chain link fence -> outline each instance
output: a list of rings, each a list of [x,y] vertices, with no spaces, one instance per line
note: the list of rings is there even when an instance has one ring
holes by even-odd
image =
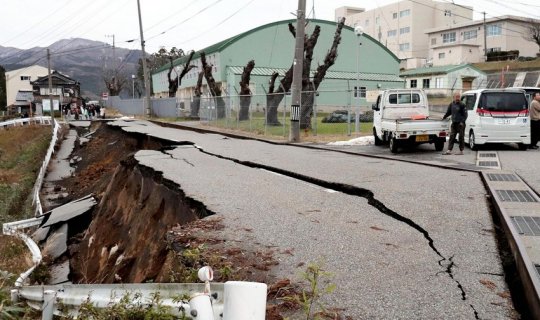
[[[152,98],[151,115],[160,118],[175,118],[179,121],[191,120],[198,121],[203,125],[250,132],[263,135],[287,137],[290,129],[290,116],[291,94],[256,94],[251,96],[231,95],[216,97],[205,95],[200,97],[180,98]],[[330,91],[302,92],[302,101],[312,101],[312,106],[303,105],[300,125],[303,131],[315,135],[323,134],[328,135],[350,135],[354,133],[371,133],[372,119],[371,102],[367,102],[363,91],[361,99],[356,98],[352,89],[345,91]],[[118,110],[121,114],[131,116],[141,116],[145,115],[144,104],[144,99],[122,99],[118,97],[110,97],[107,101],[107,106]],[[321,95],[326,95],[325,100],[346,101],[346,103],[319,103]]]

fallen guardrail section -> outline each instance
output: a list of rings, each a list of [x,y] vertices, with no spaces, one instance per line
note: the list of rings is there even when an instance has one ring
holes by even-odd
[[[19,118],[10,120],[2,122],[0,122],[0,128],[14,127],[19,126],[23,126],[31,123],[47,125],[51,125],[51,117],[49,116],[37,116],[39,117]]]
[[[173,315],[188,317],[194,320],[265,320],[267,287],[264,283],[233,281],[209,285],[213,277],[213,273],[211,267],[203,267],[198,272],[199,278],[206,283],[192,284],[121,284],[79,285],[67,284],[48,286],[29,286],[12,289],[10,298],[15,302],[25,300],[29,306],[42,311],[42,320],[53,320],[53,315],[71,317],[78,317],[81,306],[90,304],[95,308],[107,308],[127,300],[131,306],[156,307],[156,297],[159,297],[159,306],[167,308],[168,312]]]

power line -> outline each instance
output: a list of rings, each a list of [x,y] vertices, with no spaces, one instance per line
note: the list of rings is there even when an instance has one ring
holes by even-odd
[[[214,29],[222,24],[244,9],[248,6],[253,2],[256,0],[250,0],[250,1],[237,10],[233,13],[221,21],[216,25],[208,29],[196,36],[184,41],[181,41],[185,43],[197,38],[210,31]]]
[[[188,8],[193,4],[199,1],[195,0],[193,1],[192,1],[186,6],[177,11],[174,12],[168,16],[162,19],[160,19],[160,21],[145,29],[144,32],[147,32],[159,25],[163,23],[170,18],[175,16],[182,11]]]
[[[208,9],[214,5],[222,1],[223,0],[217,0],[200,10],[198,12],[191,16],[174,25],[155,35],[148,38],[147,39],[146,41],[148,41],[164,34],[173,29],[190,20]]]

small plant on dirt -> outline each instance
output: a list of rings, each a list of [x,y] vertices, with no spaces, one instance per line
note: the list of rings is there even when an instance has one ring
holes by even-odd
[[[301,305],[307,320],[318,320],[332,317],[329,319],[336,319],[339,315],[333,315],[328,312],[328,307],[324,305],[321,301],[323,297],[334,292],[336,288],[336,285],[328,282],[328,278],[333,276],[333,274],[324,270],[321,263],[309,263],[305,271],[301,272],[301,277],[308,282],[308,288],[302,290],[301,295],[282,298],[286,301],[289,301],[297,303]]]
[[[31,283],[40,284],[47,284],[50,278],[50,272],[46,264],[44,263],[40,263],[29,276]]]
[[[11,299],[9,283],[13,282],[14,275],[4,271],[0,271],[0,319],[20,319],[21,315],[23,315],[26,310],[20,306],[12,304]]]

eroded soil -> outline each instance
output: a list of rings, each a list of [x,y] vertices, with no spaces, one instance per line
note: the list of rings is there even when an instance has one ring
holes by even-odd
[[[223,227],[219,216],[207,211],[203,204],[186,197],[179,186],[164,179],[161,174],[138,164],[133,157],[134,152],[141,149],[159,150],[168,146],[163,142],[146,137],[126,134],[103,123],[93,123],[90,129],[79,129],[79,136],[92,131],[92,139],[83,144],[76,144],[72,157],[79,156],[83,159],[78,162],[73,176],[58,182],[55,189],[69,194],[63,201],[74,200],[91,193],[97,198],[98,204],[92,211],[92,221],[86,231],[70,239],[69,255],[71,268],[70,280],[75,283],[130,283],[153,282],[195,282],[197,269],[208,264],[215,269],[214,281],[239,280],[265,282],[270,286],[267,319],[283,319],[281,313],[288,313],[299,308],[298,304],[287,300],[282,297],[298,295],[299,290],[286,279],[275,279],[271,273],[271,268],[278,263],[274,256],[277,249],[256,244],[232,243],[219,235]]]

